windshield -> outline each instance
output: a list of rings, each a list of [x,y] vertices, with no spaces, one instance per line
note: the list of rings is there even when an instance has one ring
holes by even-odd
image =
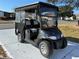
[[[41,15],[41,26],[44,28],[51,28],[55,26],[57,26],[57,17],[55,12],[42,12]]]

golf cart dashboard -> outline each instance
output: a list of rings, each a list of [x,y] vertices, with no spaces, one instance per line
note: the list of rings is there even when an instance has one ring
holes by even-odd
[[[56,28],[58,26],[47,26],[49,27],[45,26],[42,26],[43,31],[44,30],[53,29],[51,28]]]

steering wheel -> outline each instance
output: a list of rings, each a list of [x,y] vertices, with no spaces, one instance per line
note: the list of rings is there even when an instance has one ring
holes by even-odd
[[[46,27],[48,27],[48,23],[47,25],[48,20],[49,19],[43,19],[43,23],[44,21],[43,25],[46,25]]]

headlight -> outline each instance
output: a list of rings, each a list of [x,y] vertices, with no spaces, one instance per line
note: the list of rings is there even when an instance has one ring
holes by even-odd
[[[54,36],[50,36],[52,37],[47,37],[54,40],[58,39]]]
[[[64,37],[63,33],[62,35],[61,33],[61,37]]]

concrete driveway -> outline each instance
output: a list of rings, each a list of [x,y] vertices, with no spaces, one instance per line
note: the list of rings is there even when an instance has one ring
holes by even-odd
[[[0,30],[0,42],[3,43],[6,48],[10,53],[13,57],[13,59],[46,59],[46,58],[43,57],[40,52],[39,49],[36,48],[30,44],[25,44],[19,43],[15,34],[14,29],[6,29],[4,30]],[[60,50],[54,50],[53,54],[47,59],[78,59],[79,59],[79,44],[72,42],[68,42],[68,44],[67,48]]]

